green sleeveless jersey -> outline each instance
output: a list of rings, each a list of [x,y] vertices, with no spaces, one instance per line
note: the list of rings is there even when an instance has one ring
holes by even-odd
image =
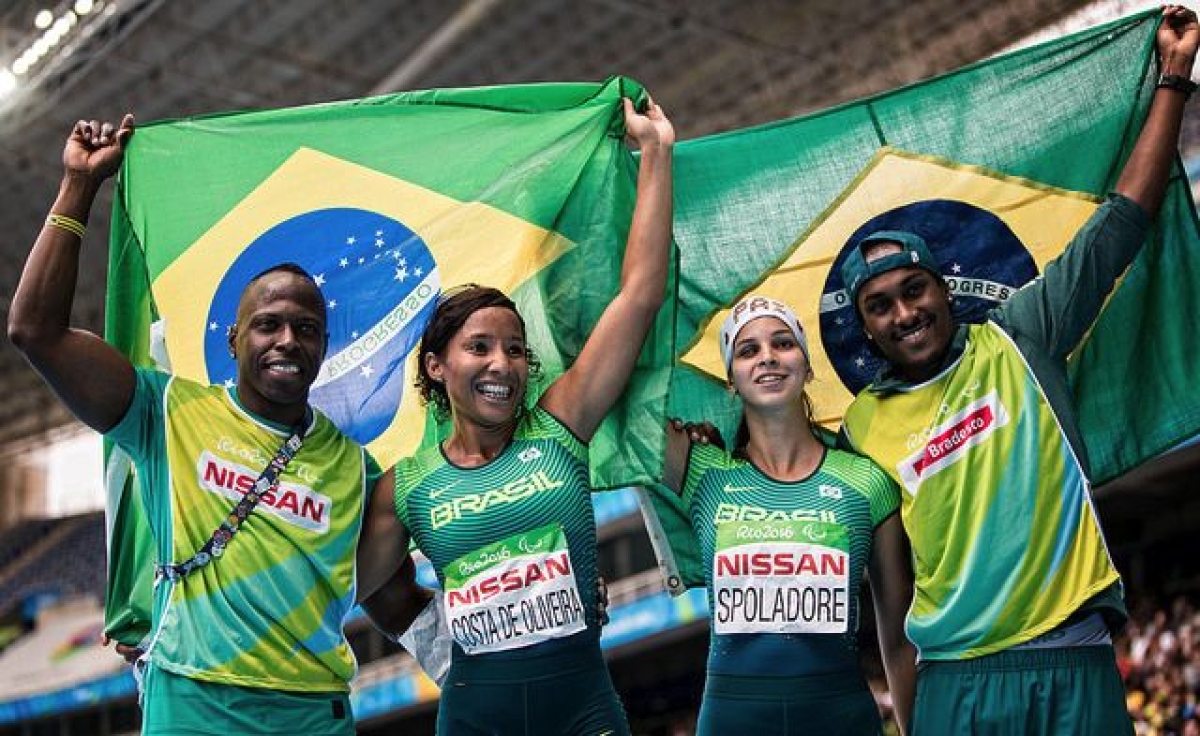
[[[429,447],[397,464],[395,505],[398,516],[435,569],[443,588],[449,627],[460,650],[468,655],[520,659],[575,645],[584,640],[595,641],[599,627],[595,616],[596,534],[588,475],[586,446],[539,405],[522,418],[510,446],[483,467],[461,468],[447,461],[440,446]]]
[[[712,620],[709,674],[783,677],[859,669],[857,635],[860,591],[876,527],[899,508],[899,492],[889,477],[868,459],[838,450],[828,450],[817,469],[806,479],[785,482],[772,479],[748,461],[737,459],[710,445],[691,446],[682,496],[700,545]]]
[[[356,551],[368,485],[379,474],[373,459],[316,411],[299,452],[282,473],[277,491],[264,495],[221,556],[175,583],[161,578],[156,585],[150,648],[152,664],[165,670],[204,681],[250,687],[313,692],[346,691],[357,666],[341,626],[354,603]],[[139,369],[133,402],[121,422],[106,435],[133,457],[160,563],[183,563],[202,547],[267,465],[290,431],[255,416],[238,405],[230,391]]]
[[[886,393],[868,389],[859,394],[846,412],[843,430],[855,448],[876,460],[902,487],[902,516],[914,557],[915,597],[905,628],[924,660],[953,660],[977,657],[1014,647],[1054,628],[1089,600],[1119,580],[1100,532],[1083,469],[1036,379],[1008,334],[991,321],[969,327],[964,353],[941,374],[923,384],[900,387]]]

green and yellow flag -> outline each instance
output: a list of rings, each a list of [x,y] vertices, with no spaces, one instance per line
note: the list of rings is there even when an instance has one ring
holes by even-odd
[[[729,308],[746,293],[762,292],[791,304],[804,322],[813,351],[815,412],[826,427],[837,430],[845,406],[878,369],[877,359],[867,350],[839,278],[840,259],[848,244],[873,230],[907,228],[923,234],[944,268],[964,320],[979,319],[1059,253],[1116,179],[1142,125],[1155,84],[1154,41],[1159,15],[1155,10],[990,60],[915,85],[797,119],[681,143],[676,149],[676,238],[681,258],[676,328],[680,366],[673,377],[669,413],[691,419],[708,418],[732,438],[741,408],[726,390],[715,336]],[[1200,341],[1183,308],[1200,298],[1200,231],[1182,167],[1177,166],[1151,239],[1071,361],[1072,380],[1095,483],[1104,482],[1200,433],[1200,401],[1190,397],[1200,375]],[[672,588],[701,580],[679,501],[662,492],[651,495],[651,536],[672,540],[675,559],[659,544]]]
[[[604,84],[553,84],[406,93],[358,101],[154,123],[140,127],[129,146],[118,186],[110,258],[107,337],[140,365],[156,363],[174,373],[207,383],[233,385],[237,370],[226,345],[239,294],[251,277],[274,264],[293,261],[313,274],[327,299],[329,350],[310,399],[351,437],[368,447],[384,468],[438,433],[413,389],[415,347],[443,289],[472,282],[495,286],[511,294],[520,306],[547,379],[569,365],[618,287],[622,253],[635,198],[636,161],[624,145],[620,97],[645,98],[640,85],[617,77]],[[592,442],[593,481],[598,488],[646,481],[655,476],[671,357],[670,312],[665,309],[626,395]],[[149,559],[133,487],[121,473],[128,465],[110,452],[110,556],[114,573],[108,599],[108,631],[130,641],[140,637],[133,622],[144,618]],[[641,446],[623,441],[626,434],[646,438]]]

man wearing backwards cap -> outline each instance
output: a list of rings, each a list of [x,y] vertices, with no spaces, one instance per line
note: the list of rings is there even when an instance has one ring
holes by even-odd
[[[912,546],[916,595],[905,626],[922,659],[912,726],[914,733],[1063,734],[1132,734],[1109,633],[1125,619],[1119,577],[1110,560],[1090,502],[1086,459],[1066,379],[1066,358],[1094,320],[1117,279],[1132,262],[1161,203],[1174,156],[1200,33],[1194,13],[1179,6],[1166,6],[1157,39],[1162,75],[1143,128],[1113,193],[1044,274],[991,313],[983,325],[957,325],[952,315],[949,289],[924,241],[914,233],[886,231],[864,237],[843,262],[842,277],[868,338],[889,364],[847,409],[842,438],[878,463],[902,485],[902,518]]]

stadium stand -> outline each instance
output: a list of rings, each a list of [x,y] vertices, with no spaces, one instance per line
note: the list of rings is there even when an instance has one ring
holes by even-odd
[[[1195,600],[1184,596],[1176,596],[1165,606],[1156,606],[1149,599],[1133,606],[1131,622],[1117,642],[1118,661],[1126,686],[1128,707],[1138,736],[1200,736],[1200,615]]]
[[[33,603],[33,607],[25,613],[30,620],[36,615],[36,600],[68,596],[89,595],[98,600],[103,600],[105,575],[104,558],[104,522],[102,513],[97,512],[54,520],[45,520],[19,525],[7,535],[0,555],[11,549],[12,558],[0,567],[0,620],[5,620],[16,607]]]

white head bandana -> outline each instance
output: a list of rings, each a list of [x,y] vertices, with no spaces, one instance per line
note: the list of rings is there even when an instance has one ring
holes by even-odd
[[[730,312],[723,324],[720,333],[720,350],[727,374],[732,366],[733,346],[738,334],[745,325],[754,320],[765,317],[775,317],[784,323],[794,335],[807,361],[811,362],[805,333],[794,311],[784,303],[764,296],[750,295],[739,301]]]

